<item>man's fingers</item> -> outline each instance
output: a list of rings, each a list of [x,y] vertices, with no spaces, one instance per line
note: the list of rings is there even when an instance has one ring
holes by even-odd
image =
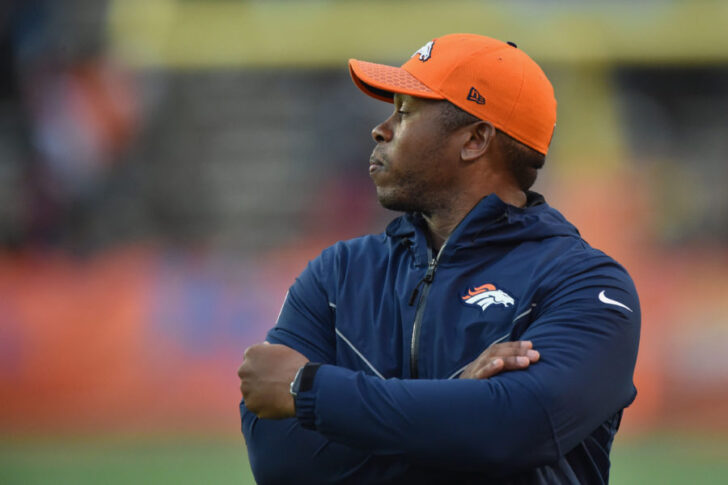
[[[540,359],[540,353],[533,349],[533,343],[530,341],[515,341],[513,342],[504,342],[491,345],[474,361],[464,370],[460,377],[463,378],[486,379],[505,371],[525,369]]]
[[[494,376],[504,371],[517,370],[528,368],[532,361],[528,356],[508,356],[503,358],[498,357],[491,360],[473,373],[473,378],[478,379],[486,379]]]
[[[503,359],[497,358],[488,363],[480,369],[474,373],[474,379],[486,379],[495,375],[499,373],[503,369],[504,365]]]
[[[488,353],[492,355],[494,354],[503,355],[512,355],[523,354],[533,347],[532,341],[515,341],[513,342],[504,342],[493,344],[486,349],[483,353],[484,354]]]
[[[538,352],[532,349],[532,342],[528,341],[518,341],[516,342],[511,342],[496,344],[489,347],[481,356],[489,359],[496,357],[521,356],[527,356],[533,362],[537,361],[539,357]]]
[[[505,370],[511,370],[522,369],[528,367],[533,362],[528,356],[508,356],[503,358]]]

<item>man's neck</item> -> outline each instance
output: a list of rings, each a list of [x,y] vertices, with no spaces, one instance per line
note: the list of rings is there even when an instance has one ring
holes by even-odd
[[[439,217],[436,215],[426,215],[422,214],[427,224],[428,230],[429,241],[433,250],[437,253],[465,214],[459,219],[453,219],[445,217]]]

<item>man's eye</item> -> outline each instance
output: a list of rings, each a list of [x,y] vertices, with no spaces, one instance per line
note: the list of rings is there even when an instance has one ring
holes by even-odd
[[[400,109],[401,110],[397,110],[397,113],[400,115],[404,115],[409,113],[405,111]]]

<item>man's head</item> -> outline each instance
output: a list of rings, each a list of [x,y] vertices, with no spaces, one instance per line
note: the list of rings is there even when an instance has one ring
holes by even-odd
[[[524,192],[535,182],[536,170],[544,164],[544,155],[526,146],[495,128],[489,123],[474,117],[445,100],[430,100],[407,95],[394,94],[394,112],[371,131],[376,144],[370,160],[370,174],[377,188],[378,197],[383,206],[392,210],[430,213],[447,208],[459,197],[482,198],[483,193],[468,194],[464,190],[480,177],[492,181],[494,185],[509,184]],[[475,184],[477,191],[481,185]]]
[[[555,122],[556,105],[551,84],[538,66],[514,45],[472,34],[454,34],[430,41],[400,68],[353,60],[349,63],[351,75],[358,87],[374,98],[395,103],[394,114],[373,130],[373,137],[378,144],[373,153],[371,170],[382,205],[397,210],[434,210],[440,205],[449,204],[462,188],[457,177],[472,176],[472,160],[486,155],[492,168],[500,164],[515,187],[525,191],[535,182],[537,169],[543,165]],[[470,166],[470,172],[457,169]]]

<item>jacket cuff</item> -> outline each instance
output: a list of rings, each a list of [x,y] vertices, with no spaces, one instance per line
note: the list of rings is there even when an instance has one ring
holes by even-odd
[[[315,430],[315,406],[316,398],[315,394],[316,382],[316,375],[322,364],[309,364],[304,369],[309,375],[304,376],[307,382],[301,382],[301,387],[295,399],[294,405],[297,419],[303,428]]]
[[[296,417],[303,428],[314,430],[316,429],[315,424],[315,394],[311,391],[307,391],[305,392],[300,392],[296,398],[295,403]]]

